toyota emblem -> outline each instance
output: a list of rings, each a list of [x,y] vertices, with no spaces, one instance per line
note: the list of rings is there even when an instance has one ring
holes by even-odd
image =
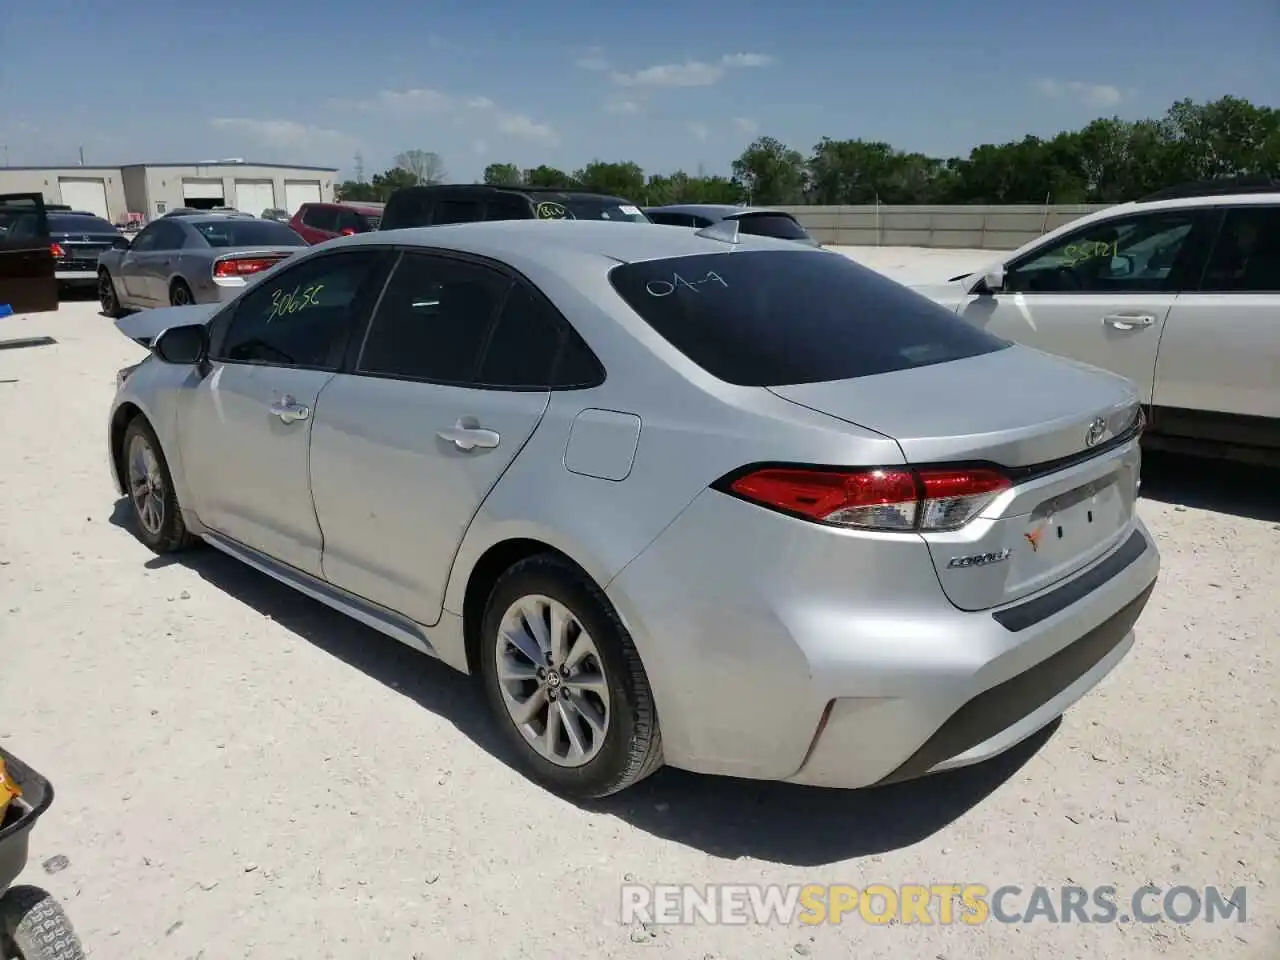
[[[1086,431],[1085,442],[1087,447],[1092,447],[1098,444],[1104,436],[1107,430],[1107,424],[1105,419],[1101,417],[1097,417],[1091,423]]]

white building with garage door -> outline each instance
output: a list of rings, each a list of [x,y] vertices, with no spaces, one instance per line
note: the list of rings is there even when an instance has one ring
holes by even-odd
[[[133,164],[116,167],[0,167],[0,194],[41,193],[47,203],[61,204],[96,214],[114,222],[123,222],[127,213],[140,213],[151,220],[179,207],[211,208],[228,206],[259,217],[267,209],[285,209],[291,216],[304,201],[332,201],[337,180],[335,168],[254,163],[241,160],[222,160],[217,162]]]

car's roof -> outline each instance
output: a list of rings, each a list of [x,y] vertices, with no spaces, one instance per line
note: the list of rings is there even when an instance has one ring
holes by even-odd
[[[695,215],[720,220],[751,214],[780,214],[786,216],[791,216],[784,211],[766,207],[744,207],[728,204],[675,204],[669,205],[645,208],[645,212],[663,212]]]
[[[665,226],[635,222],[533,219],[477,222],[370,232],[333,242],[354,245],[391,243],[454,250],[503,259],[511,256],[551,268],[562,265],[565,259],[580,260],[583,256],[623,263],[751,249],[767,249],[793,252],[801,248],[793,242],[764,237],[742,236],[736,245],[704,237],[693,231],[677,231]]]
[[[566,198],[584,200],[617,201],[623,203],[631,203],[628,199],[618,195],[571,187],[554,187],[530,186],[515,184],[427,184],[402,188],[395,193],[416,192],[438,193],[446,195],[452,193],[462,194],[475,193],[486,195],[497,193],[511,193],[526,196],[530,198]]]

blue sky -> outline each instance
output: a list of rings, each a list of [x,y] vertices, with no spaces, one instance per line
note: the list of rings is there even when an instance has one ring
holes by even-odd
[[[1031,133],[1048,135],[1104,114],[1133,118],[1161,114],[1177,98],[1209,99],[1228,93],[1280,106],[1280,9],[1274,0],[1076,0],[1063,3],[991,0],[986,3],[828,0],[667,0],[614,4],[594,0],[552,0],[535,5],[499,0],[167,0],[0,0],[0,139],[11,165],[74,163],[82,146],[88,164],[227,158],[338,166],[349,176],[360,152],[367,176],[386,167],[399,150],[418,148],[439,152],[452,180],[473,180],[488,162],[545,163],[571,170],[593,159],[634,159],[649,171],[727,172],[729,163],[757,134],[770,134],[806,152],[820,137],[884,139],[899,147],[945,156]]]

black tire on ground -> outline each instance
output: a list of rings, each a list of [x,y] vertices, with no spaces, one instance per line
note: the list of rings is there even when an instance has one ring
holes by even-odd
[[[113,319],[120,317],[122,313],[119,301],[114,288],[112,279],[107,269],[100,269],[98,275],[98,293],[103,315]]]
[[[171,305],[175,306],[190,305],[196,303],[189,285],[179,277],[172,282],[170,290],[170,295]]]
[[[657,713],[648,679],[630,635],[602,591],[584,572],[557,554],[540,554],[516,563],[500,577],[491,592],[482,618],[480,659],[481,677],[494,719],[529,777],[558,794],[578,799],[602,798],[630,787],[658,769],[662,763],[662,743]],[[543,758],[525,740],[506,708],[497,675],[497,636],[504,614],[519,598],[538,594],[565,604],[595,642],[610,693],[610,719],[601,751],[581,767],[562,767]]]
[[[159,441],[146,418],[138,414],[131,420],[126,428],[120,452],[121,475],[129,497],[135,532],[141,541],[156,553],[163,554],[186,549],[195,544],[196,540],[187,530],[168,466]],[[159,491],[153,481],[151,488],[155,493],[153,504],[159,507],[160,515],[158,522],[148,522],[144,515],[131,461],[136,456],[145,457],[144,448],[150,450],[155,458],[159,483]]]
[[[45,890],[31,886],[14,886],[0,900],[0,955],[9,960],[83,960],[86,954],[63,909]]]

